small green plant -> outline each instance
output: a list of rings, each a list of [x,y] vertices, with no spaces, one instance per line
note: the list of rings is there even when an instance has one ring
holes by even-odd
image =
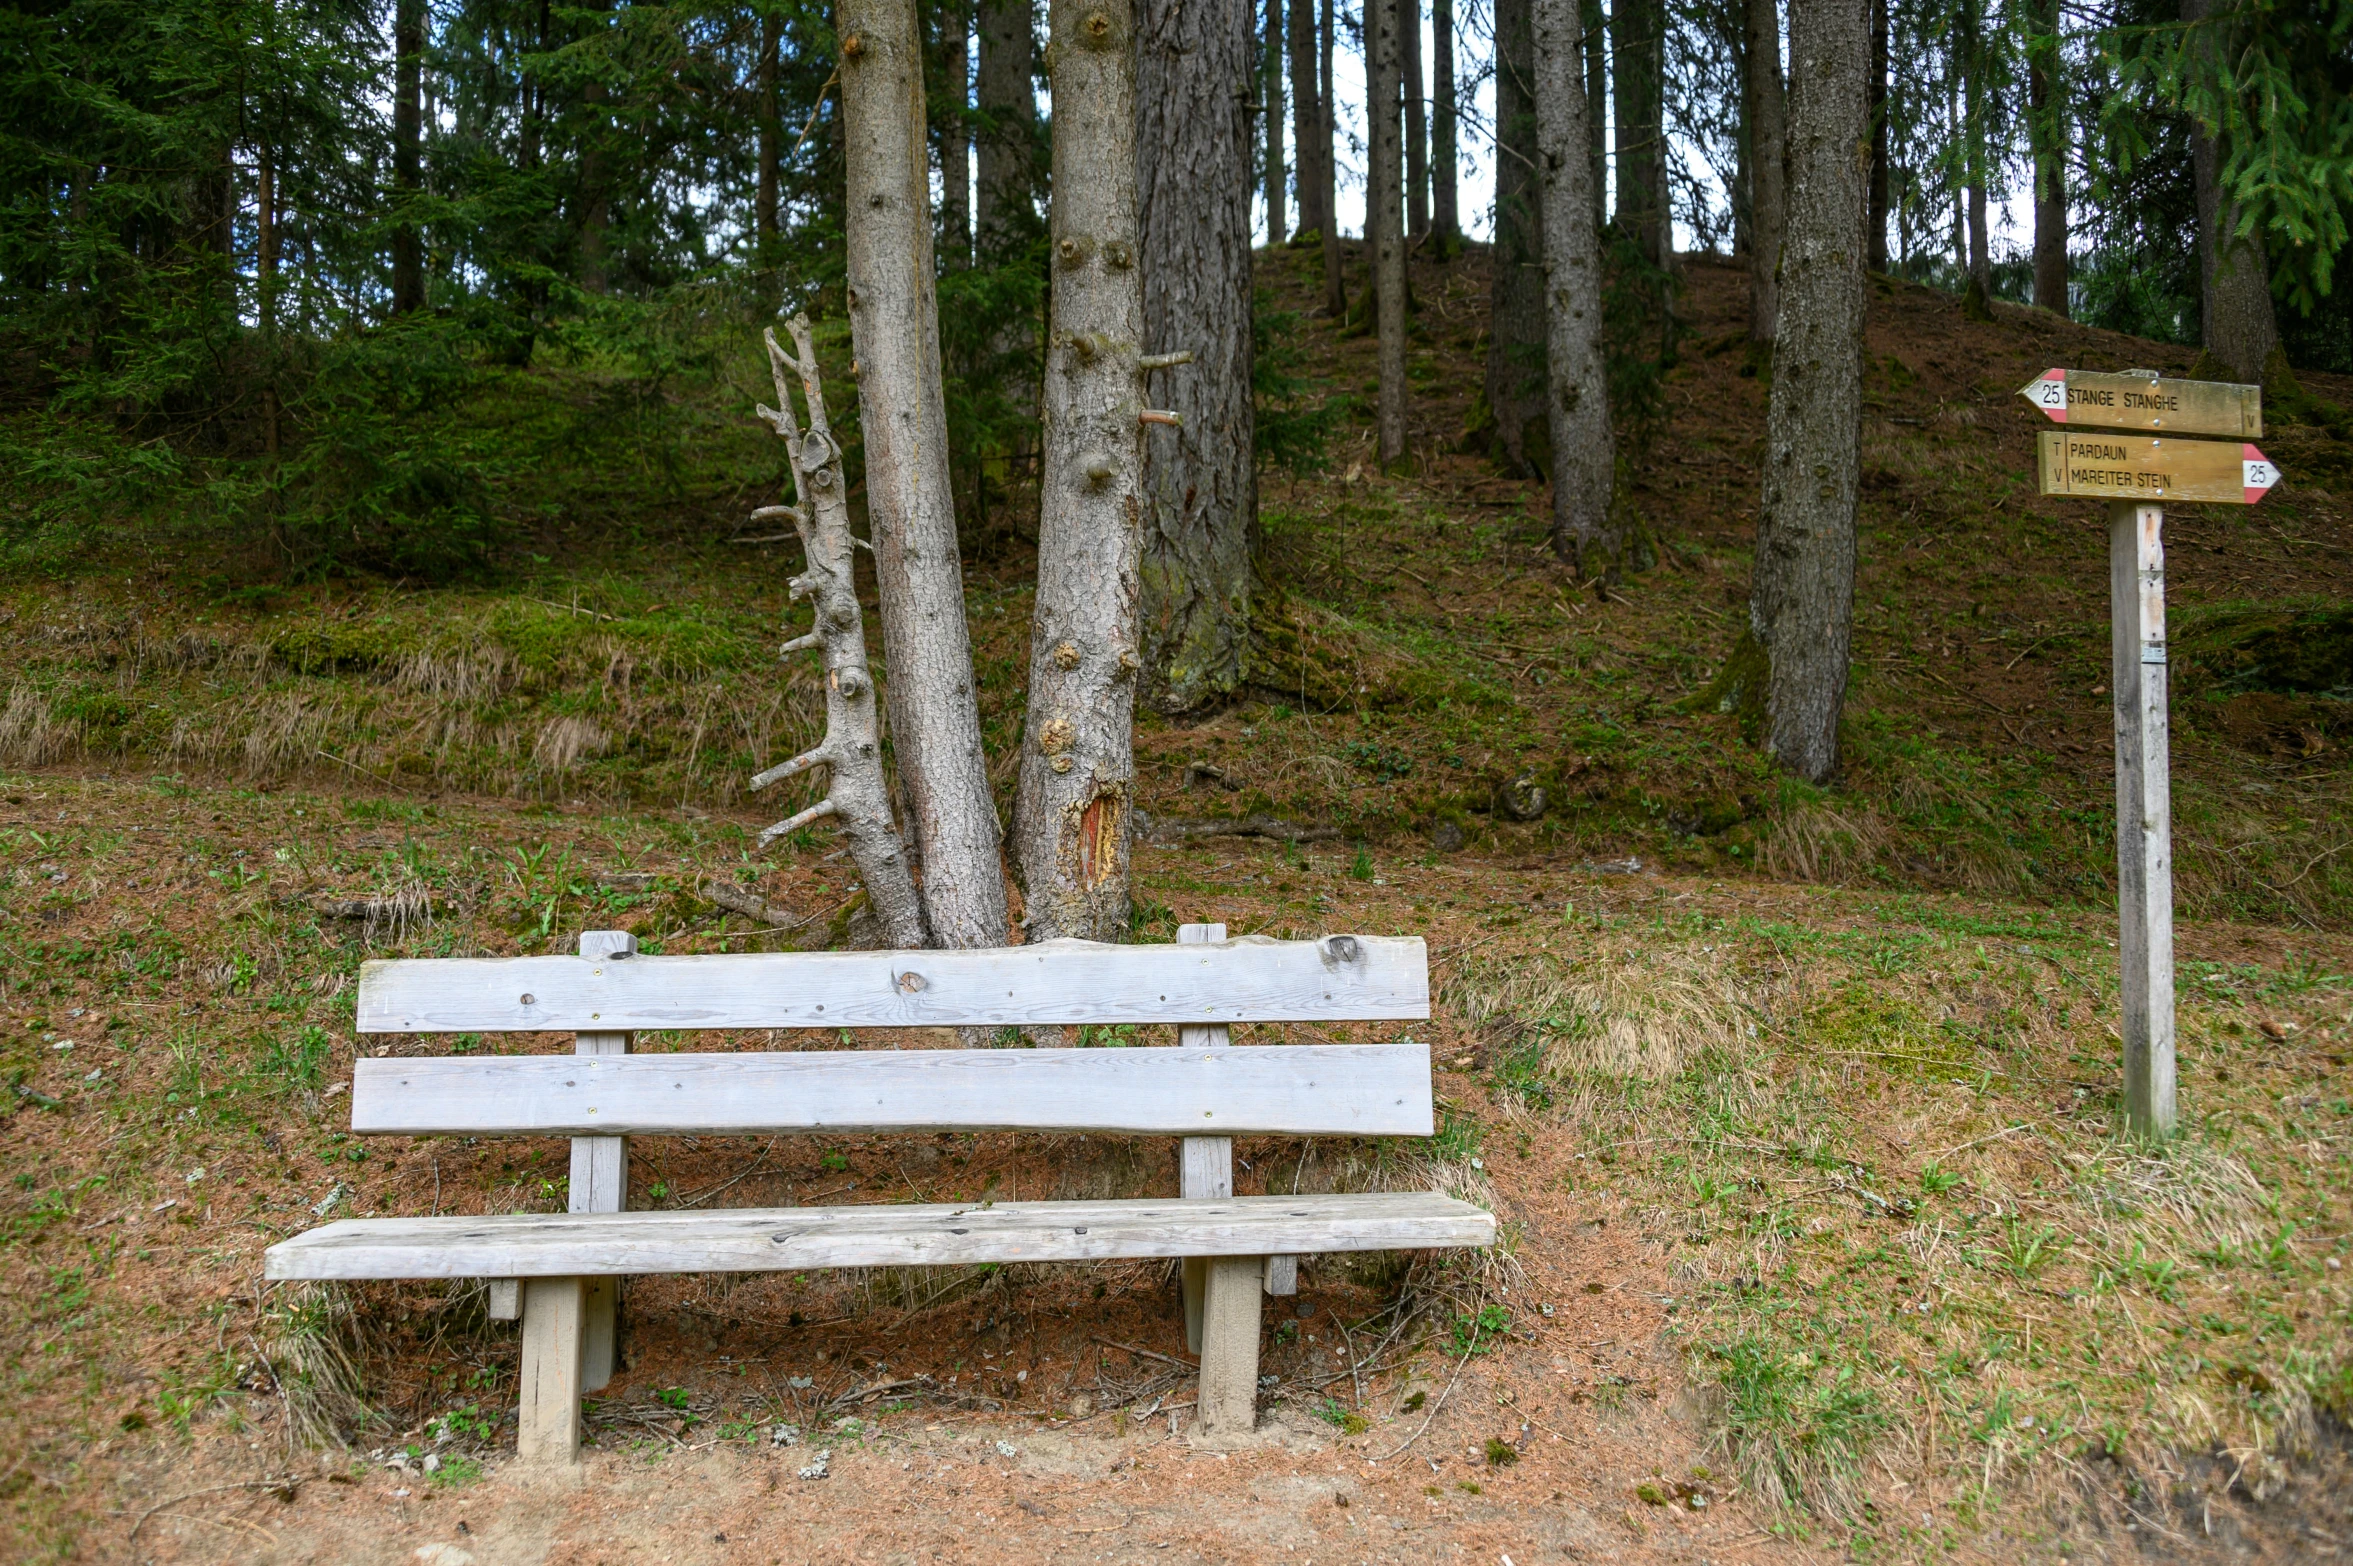
[[[1509,1331],[1513,1321],[1509,1311],[1500,1305],[1491,1304],[1482,1307],[1475,1313],[1463,1313],[1457,1317],[1451,1328],[1454,1356],[1461,1357],[1484,1354],[1492,1351],[1498,1339]]]
[[[2021,1280],[2029,1279],[2047,1265],[2065,1241],[2056,1229],[2047,1225],[2030,1227],[2013,1221],[2007,1226],[2002,1249],[2003,1258],[2013,1275]]]
[[[1492,1467],[1508,1467],[1520,1461],[1520,1453],[1512,1444],[1498,1437],[1489,1437],[1485,1443],[1484,1451],[1487,1463]]]
[[[1930,1194],[1943,1194],[1959,1184],[1961,1177],[1958,1172],[1946,1169],[1932,1162],[1921,1171],[1920,1182],[1923,1190]]]
[[[1333,1399],[1327,1398],[1316,1410],[1317,1417],[1331,1425],[1345,1435],[1358,1435],[1369,1429],[1369,1422],[1360,1414]]]
[[[465,1440],[487,1443],[497,1435],[497,1424],[470,1404],[449,1411],[427,1423],[427,1434],[436,1441]]]
[[[1401,1404],[1401,1411],[1405,1413],[1418,1412],[1427,1403],[1428,1393],[1424,1390],[1416,1390],[1408,1395]]]
[[[655,1400],[663,1406],[681,1411],[688,1407],[689,1395],[684,1388],[672,1387],[658,1390],[655,1394]]]
[[[1373,877],[1373,861],[1368,848],[1362,844],[1358,844],[1348,872],[1352,879],[1360,881],[1370,881]]]
[[[1635,1486],[1636,1497],[1646,1504],[1654,1506],[1668,1506],[1673,1497],[1665,1487],[1653,1481],[1645,1480]]]
[[[483,1474],[483,1465],[477,1458],[463,1454],[446,1454],[441,1457],[438,1467],[429,1477],[434,1486],[447,1489],[459,1488],[478,1480]]]
[[[1483,1494],[1483,1487],[1475,1481],[1465,1479],[1457,1482],[1456,1487],[1459,1491],[1472,1495],[1478,1495]]]
[[[260,1063],[261,1073],[281,1090],[316,1092],[331,1048],[331,1038],[322,1028],[307,1025],[291,1038],[273,1037],[264,1047]]]
[[[837,1150],[829,1150],[821,1155],[819,1162],[821,1168],[826,1171],[835,1173],[846,1172],[850,1165],[845,1155]]]

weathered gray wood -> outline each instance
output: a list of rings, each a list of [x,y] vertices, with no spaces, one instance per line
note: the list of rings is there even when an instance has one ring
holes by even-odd
[[[532,1276],[524,1284],[517,1455],[523,1465],[560,1468],[576,1462],[579,1447],[584,1288],[580,1276]]]
[[[1231,1138],[1226,1136],[1184,1138],[1180,1143],[1180,1193],[1187,1199],[1221,1199],[1233,1196]],[[1180,1267],[1180,1284],[1188,1351],[1202,1353],[1207,1269],[1205,1257],[1190,1257]],[[1230,1029],[1214,1026],[1186,1026],[1179,1029],[1180,1048],[1230,1049]],[[1179,946],[1203,946],[1223,941],[1226,933],[1223,923],[1189,923],[1178,928]]]
[[[1457,1199],[1427,1192],[1184,1200],[1179,1198],[988,1205],[871,1205],[859,1207],[393,1218],[339,1221],[271,1246],[264,1259],[268,1279],[510,1277],[532,1279],[689,1272],[763,1272],[845,1267],[1290,1254],[1489,1245],[1496,1229],[1493,1215]]]
[[[570,1149],[569,1210],[575,1213],[619,1212],[627,1209],[627,1150],[624,1136],[575,1136]],[[618,1280],[600,1277],[587,1283],[583,1306],[582,1387],[591,1392],[608,1385],[617,1361],[616,1325]],[[632,960],[638,952],[634,935],[625,931],[586,931],[579,937],[578,956],[592,962]],[[575,1055],[608,1059],[628,1056],[631,1038],[625,1031],[576,1034]]]
[[[1298,1291],[1298,1257],[1285,1255],[1265,1257],[1263,1281],[1264,1293],[1275,1296],[1295,1296]]]
[[[2174,1130],[2176,1077],[2174,1017],[2168,723],[2169,684],[2164,609],[2163,510],[2155,504],[2118,502],[2111,507],[2112,675],[2116,745],[2123,1065],[2127,1122],[2144,1137],[2168,1138]]]
[[[1175,1135],[1214,1126],[1217,1143],[1234,1134],[1427,1136],[1434,1130],[1427,1045],[1399,1044],[991,1051],[852,1051],[360,1059],[355,1065],[352,1127],[359,1134],[448,1134],[631,1135],[944,1130],[1023,1130]],[[579,1189],[621,1189],[617,1162]]]
[[[1255,1425],[1260,1339],[1260,1286],[1264,1257],[1220,1256],[1207,1262],[1196,1415],[1202,1435],[1212,1441],[1230,1440],[1253,1432]]]
[[[360,1033],[900,1027],[1420,1019],[1429,1015],[1426,947],[1421,939],[1333,934],[1319,941],[1281,941],[1252,936],[1204,946],[1116,945],[1069,941],[955,951],[830,952],[647,957],[601,963],[570,956],[375,961],[363,967],[356,1026]]]
[[[512,1278],[494,1278],[486,1281],[486,1315],[490,1320],[505,1321],[519,1320],[521,1316],[521,1301],[520,1280]]]

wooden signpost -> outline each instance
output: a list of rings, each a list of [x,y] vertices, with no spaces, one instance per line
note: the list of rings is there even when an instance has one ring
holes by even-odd
[[[2043,495],[2094,497],[2110,502],[2112,674],[2116,747],[2123,1059],[2127,1121],[2133,1132],[2154,1139],[2168,1138],[2174,1129],[2176,1080],[2172,932],[2167,646],[2164,620],[2163,501],[2257,504],[2282,476],[2248,439],[2262,433],[2260,387],[2164,379],[2152,372],[2104,373],[2051,369],[2020,393],[2062,429],[2041,433],[2038,468]]]

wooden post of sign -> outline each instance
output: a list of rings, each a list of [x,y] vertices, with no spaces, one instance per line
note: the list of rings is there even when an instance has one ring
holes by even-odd
[[[2149,1139],[2165,1139],[2174,1131],[2176,1081],[2171,882],[2167,641],[2164,627],[2163,507],[2148,502],[2111,502],[2112,684],[2115,717],[2123,1063],[2126,1118],[2131,1131]]]

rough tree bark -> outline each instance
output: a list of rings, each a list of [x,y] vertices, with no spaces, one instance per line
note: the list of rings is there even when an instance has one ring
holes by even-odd
[[[1459,148],[1458,110],[1454,52],[1453,0],[1432,0],[1432,116],[1431,121],[1432,221],[1441,257],[1450,257],[1460,250],[1461,236],[1458,182]]]
[[[1322,202],[1322,160],[1330,158],[1329,139],[1321,137],[1323,118],[1321,79],[1318,70],[1315,0],[1289,0],[1287,23],[1288,60],[1291,82],[1292,133],[1299,232],[1328,233],[1331,219]]]
[[[1611,523],[1614,453],[1604,358],[1599,193],[1591,180],[1589,104],[1578,64],[1584,29],[1579,0],[1534,0],[1533,33],[1536,58],[1549,66],[1538,77],[1539,173],[1545,257],[1548,386],[1547,411],[1553,457],[1553,546],[1588,577],[1614,574],[1622,543]]]
[[[999,262],[1032,233],[1036,218],[1034,41],[1029,0],[983,0],[980,12],[980,41],[977,96],[980,119],[976,228],[979,252],[984,262]]]
[[[1336,95],[1333,70],[1335,43],[1335,0],[1322,0],[1319,33],[1320,60],[1319,99],[1322,121],[1318,135],[1321,188],[1318,201],[1325,220],[1321,252],[1326,316],[1344,320],[1347,308],[1337,216]]]
[[[1495,0],[1496,186],[1490,292],[1490,335],[1483,388],[1494,428],[1493,457],[1515,476],[1531,472],[1530,437],[1544,438],[1545,419],[1543,245],[1536,166],[1537,138],[1530,0]]]
[[[944,947],[1000,946],[1008,934],[998,828],[980,735],[952,496],[937,318],[921,44],[913,0],[843,0],[839,14],[846,176],[846,291],[857,360],[869,507],[890,688],[889,712],[896,762],[922,876],[922,904],[931,940]]]
[[[1840,712],[1849,675],[1858,493],[1859,422],[1866,281],[1863,240],[1867,162],[1868,0],[1792,0],[1788,217],[1748,635],[1726,674],[1760,696],[1763,743],[1784,767],[1814,782],[1826,781],[1837,769]]]
[[[2263,383],[2279,342],[2266,249],[2261,235],[2239,235],[2240,212],[2236,203],[2225,200],[2221,182],[2221,152],[2205,127],[2192,122],[2192,148],[2202,287],[2203,348],[2213,363],[2196,371],[2216,370],[2241,383]],[[2202,22],[2211,12],[2210,0],[2184,0],[2180,11],[2185,22]]]
[[[1989,318],[1992,295],[1987,187],[1988,180],[1986,65],[1982,36],[1981,0],[1960,0],[1958,13],[1957,52],[1964,88],[1963,163],[1969,251],[1967,282],[1964,293],[1964,314],[1977,319]]]
[[[925,946],[924,926],[907,853],[894,823],[882,765],[875,697],[855,579],[853,545],[840,447],[832,437],[808,319],[801,314],[788,323],[796,353],[783,351],[771,329],[764,334],[779,406],[757,410],[786,444],[798,504],[755,510],[754,520],[790,519],[804,547],[806,569],[789,583],[793,600],[810,599],[816,614],[813,631],[785,642],[781,653],[820,650],[825,668],[826,726],[823,741],[811,751],[760,773],[750,781],[755,791],[819,766],[828,770],[825,798],[762,831],[760,845],[831,815],[846,838],[876,920],[892,947]],[[788,375],[800,381],[808,416],[805,428],[795,416]]]
[[[1888,268],[1888,230],[1891,212],[1888,105],[1890,30],[1889,0],[1872,0],[1872,72],[1870,80],[1871,156],[1867,250],[1867,264],[1871,271],[1885,273]]]
[[[1137,142],[1139,231],[1146,341],[1195,356],[1190,368],[1167,372],[1153,386],[1162,406],[1181,415],[1181,424],[1156,426],[1145,445],[1144,612],[1148,699],[1163,712],[1187,711],[1238,687],[1244,674],[1250,618],[1255,501],[1251,302],[1252,136],[1249,115],[1256,12],[1250,0],[1144,0],[1138,8]]]
[[[777,89],[781,46],[781,17],[772,10],[761,14],[757,81],[758,101],[756,118],[758,130],[754,236],[757,260],[762,269],[776,266],[779,237],[780,175],[783,130]]]
[[[1664,218],[1661,130],[1663,110],[1663,18],[1659,0],[1611,0],[1617,166],[1615,216],[1620,228],[1635,238],[1645,258],[1663,263],[1666,251],[1659,234]]]
[[[1786,211],[1787,124],[1778,0],[1745,0],[1744,109],[1750,132],[1750,340],[1770,344],[1774,335],[1778,305],[1777,280],[1782,257]]]
[[[397,200],[405,203],[419,192],[421,170],[421,71],[426,31],[425,0],[398,0],[395,11],[394,183]],[[402,222],[392,230],[391,307],[396,315],[425,308],[422,234],[413,222]]]
[[[609,98],[608,86],[602,78],[593,76],[581,85],[580,100],[586,111],[578,143],[577,246],[581,284],[588,292],[602,294],[609,290],[609,245],[610,199],[605,141],[611,130],[606,109]],[[591,27],[604,28],[603,13],[609,10],[609,0],[591,0],[587,8]]]
[[[1286,241],[1287,187],[1284,140],[1285,102],[1283,0],[1266,0],[1264,34],[1260,56],[1263,87],[1264,188],[1269,244],[1278,247]]]
[[[1400,57],[1404,134],[1407,237],[1417,241],[1428,232],[1430,224],[1429,178],[1427,120],[1421,49],[1420,0],[1394,0]]]
[[[969,266],[972,253],[972,225],[970,97],[971,14],[967,0],[948,0],[938,7],[936,51],[943,95],[938,124],[938,148],[942,194],[940,228],[947,264],[952,270]]]
[[[2058,48],[2059,0],[2035,0],[2028,47],[2030,72],[2028,129],[2034,164],[2034,304],[2067,316],[2069,275],[2066,185],[2066,161],[2070,144],[2069,119]]]
[[[1053,0],[1050,11],[1053,166],[1051,316],[1054,325],[1043,376],[1043,446],[1037,592],[1015,837],[1027,890],[1026,938],[1120,939],[1127,926],[1134,773],[1131,720],[1139,674],[1141,505],[1144,290],[1137,268],[1136,95],[1133,0]]]
[[[1406,295],[1405,242],[1402,227],[1401,194],[1399,6],[1383,0],[1367,5],[1368,161],[1366,236],[1373,262],[1378,344],[1378,457],[1385,468],[1406,455],[1408,440],[1408,395],[1405,380]]]

